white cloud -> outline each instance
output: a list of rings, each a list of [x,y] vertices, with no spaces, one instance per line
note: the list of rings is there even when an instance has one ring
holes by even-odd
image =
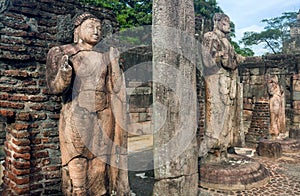
[[[245,32],[251,32],[249,31],[256,32],[260,32],[264,30],[264,27],[262,26],[257,25],[253,25],[239,29],[236,29],[236,36],[233,40],[239,42],[242,38]],[[263,48],[264,45],[262,44],[258,44],[260,45],[257,45],[249,47],[250,48],[254,51],[256,56],[260,56],[269,51]],[[245,47],[242,45],[241,43],[241,47]]]
[[[217,0],[218,4],[225,13],[230,17],[231,21],[235,24],[236,32],[236,37],[235,41],[239,41],[243,36],[244,32],[249,31],[261,32],[265,24],[260,21],[264,19],[268,19],[280,16],[284,12],[292,12],[290,11],[297,12],[300,8],[300,0],[243,0],[239,1],[233,0]],[[257,46],[253,47],[255,54],[262,54],[266,52],[261,46]]]
[[[261,56],[267,53],[269,53],[272,51],[262,48],[265,46],[262,44],[258,44],[260,45],[256,45],[249,47],[255,52],[255,56]]]
[[[280,16],[283,12],[294,11],[298,11],[300,7],[300,0],[274,0],[270,1],[260,0],[245,0],[241,1],[227,0],[218,0],[218,4],[223,10],[227,14],[228,14],[231,19],[236,25],[237,28],[241,28],[252,25],[256,24],[260,24],[262,19],[266,19],[275,17]]]
[[[239,41],[243,36],[245,32],[249,32],[251,31],[256,32],[260,32],[264,30],[264,27],[263,26],[255,25],[250,25],[252,26],[248,26],[243,28],[237,29],[235,29],[236,33],[234,34],[236,34],[236,38],[235,39]]]

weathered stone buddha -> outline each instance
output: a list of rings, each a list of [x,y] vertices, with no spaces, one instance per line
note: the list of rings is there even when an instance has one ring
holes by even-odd
[[[236,54],[227,37],[228,33],[230,33],[230,21],[228,16],[218,12],[214,17],[214,27],[213,31],[204,34],[203,45],[203,52],[207,54],[204,57],[204,68],[208,74],[205,76],[206,100],[205,108],[206,118],[206,124],[204,140],[200,143],[200,157],[208,152],[217,155],[216,157],[222,157],[223,151],[226,157],[227,148],[232,145],[236,136],[239,135],[239,124],[238,103],[238,94],[237,90],[238,86],[238,74],[237,67],[245,58],[237,54]]]
[[[62,166],[63,194],[68,195],[129,195],[130,191],[128,182],[127,163],[127,137],[126,133],[125,96],[124,75],[118,64],[118,59],[119,53],[117,49],[111,47],[108,53],[101,53],[94,50],[94,46],[101,40],[101,21],[93,15],[88,13],[84,13],[76,18],[74,22],[75,27],[74,34],[74,43],[51,48],[47,57],[47,81],[50,93],[62,95],[63,104],[60,116],[59,127],[59,134],[62,162]]]
[[[285,125],[286,124],[285,117],[285,94],[282,88],[279,83],[278,78],[276,75],[271,76],[269,74],[267,77],[267,87],[270,98],[269,100],[270,112],[270,124],[269,133],[273,139],[278,139],[282,137],[283,138],[288,136],[287,133]]]

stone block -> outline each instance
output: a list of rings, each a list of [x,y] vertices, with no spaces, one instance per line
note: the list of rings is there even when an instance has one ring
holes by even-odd
[[[296,110],[300,110],[300,101],[293,101],[293,109]]]
[[[292,93],[293,97],[292,95],[292,100],[296,101],[300,101],[300,92],[296,91],[293,91]]]
[[[153,92],[152,91],[151,87],[139,87],[135,89],[136,94],[149,95]]]
[[[300,89],[300,81],[298,80],[293,80],[293,91],[298,91],[299,93]]]
[[[296,139],[300,139],[300,129],[290,129],[289,132],[289,138]]]
[[[130,81],[128,85],[130,88],[135,88],[140,86],[144,83],[137,81]]]
[[[139,122],[143,122],[147,121],[147,118],[148,114],[146,113],[139,113]]]
[[[299,140],[288,138],[284,138],[286,139],[277,139],[276,142],[280,143],[282,148],[282,151],[285,153],[290,153],[299,152],[300,148],[300,144]]]
[[[264,78],[261,76],[251,76],[250,79],[250,84],[259,85],[260,85],[264,84]]]
[[[285,70],[283,70],[280,68],[272,68],[271,70],[272,74],[280,74]]]
[[[293,123],[300,123],[300,115],[294,115],[293,118]]]
[[[289,114],[291,118],[292,115],[300,115],[300,110],[296,109],[292,110],[286,112],[290,112]],[[288,114],[289,113],[287,113],[287,114]]]
[[[260,72],[259,68],[252,68],[254,69],[250,69],[251,76],[252,75],[259,75],[260,73]]]
[[[130,118],[130,123],[134,123],[139,122],[139,113],[131,113],[129,114]]]
[[[261,141],[260,139],[258,146],[256,150],[259,156],[262,156],[272,158],[280,158],[282,155],[282,149],[281,144],[275,141],[270,140],[266,139],[262,139]]]
[[[252,85],[251,92],[252,95],[259,98],[263,97],[267,97],[268,93],[267,95],[267,89],[265,85],[263,84],[259,85]]]
[[[253,104],[249,103],[245,103],[244,105],[243,103],[243,109],[246,110],[253,110]]]
[[[197,195],[198,190],[197,187],[198,175],[196,174],[191,174],[193,175],[185,176],[185,175],[174,178],[169,178],[158,180],[155,182],[153,192],[155,193],[152,195],[161,195],[161,193],[167,193],[163,195]]]

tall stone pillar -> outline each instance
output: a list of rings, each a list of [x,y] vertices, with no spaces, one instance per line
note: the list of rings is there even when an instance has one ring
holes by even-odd
[[[297,66],[297,73],[292,76],[292,102],[293,110],[292,115],[293,113],[292,124],[292,129],[296,130],[300,130],[300,49],[299,45],[300,41],[300,9],[297,16],[297,20],[295,24],[291,26],[290,34],[291,38],[289,42],[287,43],[288,47],[286,52],[294,54],[296,60]]]
[[[300,70],[299,72],[300,64],[300,55],[298,54],[299,55],[295,55],[297,60],[296,59],[297,65],[297,69],[298,73],[293,74],[292,77],[291,87],[291,91],[292,97],[291,95],[292,108],[292,112],[291,125],[289,131],[289,136],[290,138],[299,139],[300,137]]]
[[[294,74],[292,77],[292,116],[293,114],[292,121],[292,129],[296,129],[300,130],[300,74],[298,73],[299,74]],[[300,61],[299,62],[300,64]]]
[[[154,156],[155,178],[157,180],[154,186],[154,195],[191,195],[189,196],[197,195],[197,186],[198,182],[197,165],[198,155],[196,135],[197,123],[196,112],[197,108],[196,95],[196,74],[194,42],[194,33],[195,29],[194,18],[194,9],[192,0],[153,0],[153,73],[154,87],[153,92],[154,140]]]

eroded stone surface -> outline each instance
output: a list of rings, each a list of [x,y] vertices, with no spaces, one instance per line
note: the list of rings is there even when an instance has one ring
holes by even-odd
[[[280,144],[282,148],[282,151],[287,153],[291,153],[300,151],[300,141],[295,139],[287,138],[283,139],[277,139],[273,141],[276,142]]]
[[[85,13],[78,16],[74,21],[75,28],[74,33],[74,44],[70,44],[51,48],[47,57],[47,74],[46,79],[50,92],[54,94],[62,94],[63,100],[59,128],[60,147],[62,156],[62,188],[65,195],[103,195],[108,193],[112,195],[129,195],[129,189],[127,171],[127,136],[124,128],[126,120],[123,105],[125,98],[125,88],[123,74],[119,66],[117,58],[119,57],[118,51],[111,47],[108,53],[101,53],[94,50],[94,46],[101,40],[101,21],[90,13]]]
[[[300,137],[300,129],[290,129],[289,134],[289,138],[296,139],[298,139],[299,141]]]
[[[206,163],[200,166],[200,181],[199,183],[201,187],[218,189],[223,190],[244,190],[262,186],[268,183],[269,178],[269,174],[266,168],[254,159],[245,156],[237,155],[230,155],[227,159],[223,161],[214,163]]]
[[[282,155],[282,148],[280,143],[273,140],[263,139],[259,141],[258,146],[256,152],[257,150],[258,155],[267,157],[272,158],[280,158]]]
[[[222,190],[211,188],[206,188],[200,187],[199,192],[199,196],[222,196],[226,195],[241,196],[274,195],[300,195],[300,175],[299,171],[300,157],[300,153],[298,152],[296,153],[284,153],[282,157],[276,160],[269,158],[259,156],[255,156],[254,159],[262,164],[269,171],[270,177],[269,183],[264,186],[248,189],[250,190],[241,190],[237,191],[227,190]]]
[[[217,13],[214,17],[214,31],[204,34],[203,45],[204,45],[203,54],[206,95],[205,105],[206,121],[206,126],[204,139],[200,144],[200,156],[202,156],[213,149],[213,151],[219,151],[219,153],[226,152],[229,146],[237,144],[241,139],[239,129],[240,116],[238,107],[240,98],[239,93],[241,89],[239,89],[237,68],[238,64],[244,60],[244,58],[234,52],[234,50],[226,36],[230,31],[230,24],[229,17],[224,14]]]
[[[153,87],[153,118],[154,140],[154,159],[155,177],[156,181],[153,195],[174,195],[176,192],[189,195],[195,195],[197,192],[197,179],[198,174],[197,169],[198,152],[196,136],[197,125],[196,80],[196,73],[195,54],[193,49],[195,31],[194,16],[194,5],[192,0],[155,0],[153,3],[153,31],[152,35],[153,41],[153,78],[154,82]]]
[[[270,115],[270,123],[269,134],[274,138],[278,138],[281,133],[284,137],[286,137],[287,131],[286,127],[285,110],[285,94],[282,87],[281,87],[279,83],[278,78],[276,75],[272,76],[268,75],[267,78],[267,85],[268,91],[270,98],[269,97]]]

